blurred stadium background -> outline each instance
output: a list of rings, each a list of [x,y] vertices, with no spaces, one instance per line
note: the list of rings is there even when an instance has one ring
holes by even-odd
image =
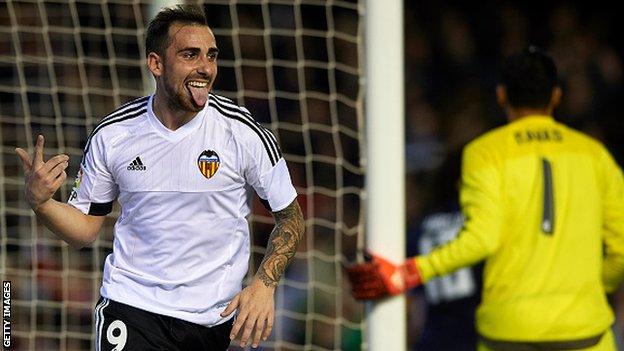
[[[485,131],[505,123],[503,112],[497,106],[494,91],[501,62],[506,56],[531,44],[541,46],[552,54],[558,67],[563,90],[562,104],[555,112],[555,118],[600,140],[607,146],[622,168],[624,164],[624,127],[620,105],[624,98],[623,81],[624,40],[621,35],[621,19],[607,3],[584,1],[577,2],[557,1],[525,2],[485,0],[475,3],[456,1],[417,0],[405,2],[406,100],[407,233],[414,233],[427,205],[437,193],[431,188],[437,168],[448,154]],[[424,317],[422,295],[411,296],[408,315],[410,346],[417,337]],[[624,329],[624,296],[620,290],[612,299],[618,318],[615,329],[621,333]],[[408,235],[407,242],[413,253],[415,244]]]
[[[365,211],[362,205],[364,174],[363,47],[364,3],[355,1],[286,0],[218,0],[198,2],[204,6],[220,48],[219,75],[214,89],[248,107],[256,118],[277,134],[298,191],[307,222],[307,236],[277,293],[277,324],[265,350],[361,350],[364,309],[343,290],[347,288],[341,266],[353,260],[357,248],[362,248]],[[111,216],[98,240],[90,247],[77,251],[60,242],[34,218],[24,198],[20,164],[13,151],[16,146],[32,148],[35,134],[45,134],[47,157],[60,152],[71,155],[69,178],[76,174],[85,140],[100,118],[122,103],[151,92],[151,79],[144,67],[144,29],[158,6],[150,1],[126,0],[12,0],[0,2],[0,222],[1,234],[0,276],[12,282],[12,342],[15,350],[91,350],[92,309],[98,296],[103,260],[112,248],[112,229],[116,216]],[[417,225],[432,194],[430,179],[448,153],[486,130],[505,122],[493,95],[499,64],[506,55],[533,42],[551,51],[559,66],[564,89],[563,105],[555,117],[604,141],[621,165],[624,160],[624,130],[618,102],[623,101],[624,47],[616,11],[593,3],[556,1],[519,5],[514,2],[482,1],[476,6],[460,1],[405,1],[406,142],[407,182],[406,200],[408,229]],[[254,205],[252,269],[260,261],[272,222],[270,215]],[[414,296],[409,307],[410,339],[417,338],[422,322],[421,298]],[[613,300],[620,316],[624,315],[624,297],[621,293]],[[66,201],[72,183],[70,179],[56,196]]]

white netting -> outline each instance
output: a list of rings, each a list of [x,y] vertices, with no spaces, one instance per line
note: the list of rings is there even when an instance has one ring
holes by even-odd
[[[362,5],[354,1],[312,1],[203,1],[204,7],[220,48],[219,75],[214,89],[249,108],[254,116],[277,134],[290,169],[307,222],[307,234],[277,293],[276,327],[264,349],[295,350],[360,350],[362,309],[345,292],[342,264],[353,258],[363,227],[363,90],[359,81],[362,71]],[[105,227],[95,244],[79,251],[69,248],[37,222],[24,199],[21,166],[13,151],[15,146],[31,149],[37,132],[46,136],[46,158],[59,152],[71,155],[69,175],[76,174],[85,140],[100,118],[122,103],[150,92],[151,78],[144,69],[144,30],[154,8],[150,1],[112,0],[10,1],[0,2],[0,191],[1,254],[0,271],[3,280],[12,281],[12,339],[14,349],[35,350],[57,349],[91,350],[92,309],[99,294],[103,260],[112,248],[112,227],[119,210],[107,219]],[[260,263],[273,218],[256,202],[253,217],[253,270]],[[56,194],[59,201],[68,199],[70,181]]]

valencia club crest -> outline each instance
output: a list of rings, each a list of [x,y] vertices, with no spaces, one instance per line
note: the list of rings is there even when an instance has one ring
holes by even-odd
[[[197,161],[198,166],[200,171],[205,177],[209,179],[216,173],[218,169],[220,164],[220,160],[218,155],[214,151],[210,150],[204,150],[200,155]]]

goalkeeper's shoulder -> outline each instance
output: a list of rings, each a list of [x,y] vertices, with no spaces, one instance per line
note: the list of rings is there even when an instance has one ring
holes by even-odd
[[[465,146],[462,153],[462,174],[477,169],[496,167],[501,165],[505,158],[508,142],[511,132],[507,126],[502,126],[489,131],[474,139]]]
[[[501,149],[501,146],[505,145],[505,144],[512,132],[510,126],[511,125],[504,125],[490,130],[477,137],[465,145],[464,149],[464,153],[474,153],[493,152]]]

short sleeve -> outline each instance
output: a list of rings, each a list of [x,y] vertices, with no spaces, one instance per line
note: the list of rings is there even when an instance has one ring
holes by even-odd
[[[252,186],[259,197],[268,202],[271,211],[276,212],[282,210],[295,200],[297,194],[292,182],[286,162],[282,156],[278,146],[274,135],[269,131],[262,127],[261,133],[254,133],[245,143],[244,151],[245,155],[243,162],[244,176],[247,182]]]
[[[85,214],[99,216],[104,216],[111,212],[113,203],[118,195],[119,191],[111,173],[107,166],[106,158],[107,154],[104,139],[101,134],[95,134],[87,143],[79,171],[74,184],[68,203],[78,209]]]

